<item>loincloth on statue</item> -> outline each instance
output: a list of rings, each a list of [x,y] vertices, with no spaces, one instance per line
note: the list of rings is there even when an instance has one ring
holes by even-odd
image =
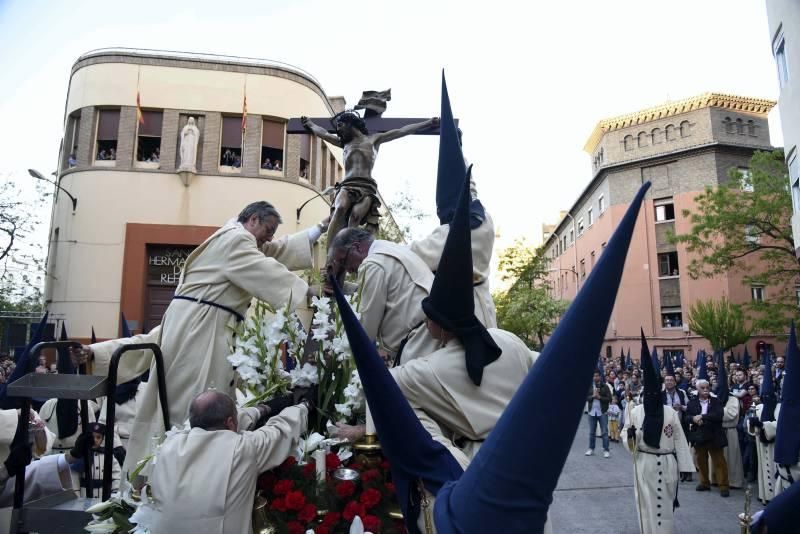
[[[341,182],[337,182],[334,186],[337,195],[344,191],[351,203],[351,207],[361,202],[368,197],[371,201],[370,209],[360,223],[378,227],[380,219],[380,214],[379,210],[381,203],[378,196],[377,183],[374,179],[366,177],[349,177]]]

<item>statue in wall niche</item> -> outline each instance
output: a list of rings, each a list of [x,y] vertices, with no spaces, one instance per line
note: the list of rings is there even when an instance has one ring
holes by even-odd
[[[196,165],[197,153],[197,148],[199,140],[199,130],[195,123],[195,117],[189,117],[188,122],[181,131],[180,140],[180,164],[177,172],[186,171],[193,173],[197,173]]]

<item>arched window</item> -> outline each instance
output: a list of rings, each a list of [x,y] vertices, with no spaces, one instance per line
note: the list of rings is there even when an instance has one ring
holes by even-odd
[[[680,124],[680,133],[681,137],[688,137],[690,134],[690,125],[689,121],[682,121]]]
[[[737,120],[736,118],[736,132],[737,134],[744,135],[744,124],[742,119],[738,118]]]
[[[747,125],[747,127],[748,135],[752,136],[756,136],[756,126],[753,120],[748,120]]]
[[[733,122],[730,117],[726,117],[723,121],[726,133],[731,134],[735,133],[735,130]]]
[[[655,128],[651,131],[652,143],[653,145],[662,143],[663,141],[662,134],[662,130],[659,128]]]
[[[676,129],[674,125],[671,124],[666,126],[665,131],[665,136],[667,141],[671,141],[676,139],[676,134],[675,129]]]
[[[629,151],[633,150],[634,146],[634,139],[632,135],[626,135],[624,139],[624,149],[625,151]]]
[[[647,133],[643,131],[638,134],[638,147],[641,148],[648,146],[647,139]]]

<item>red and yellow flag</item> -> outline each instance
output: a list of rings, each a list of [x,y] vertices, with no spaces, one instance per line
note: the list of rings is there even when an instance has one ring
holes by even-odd
[[[140,125],[144,125],[144,118],[141,107],[140,98],[140,94],[138,90],[137,89],[136,102],[136,110],[137,120]]]
[[[246,93],[245,93],[243,97],[243,105],[242,118],[241,129],[243,134],[243,136],[246,131],[247,110]]]

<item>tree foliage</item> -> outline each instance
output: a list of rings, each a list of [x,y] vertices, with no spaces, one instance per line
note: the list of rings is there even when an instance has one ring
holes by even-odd
[[[715,351],[726,351],[749,340],[751,330],[746,327],[744,314],[739,306],[733,304],[725,298],[718,300],[698,301],[689,310],[689,326],[691,330],[708,340]]]
[[[41,293],[44,271],[44,251],[34,234],[41,222],[40,217],[47,195],[38,187],[34,199],[24,193],[8,175],[0,178],[0,310],[13,311],[29,311],[40,307]]]
[[[412,241],[415,228],[427,217],[420,207],[417,200],[408,190],[410,186],[396,194],[387,204],[387,212],[381,218],[376,238],[401,243]]]
[[[672,242],[684,244],[692,258],[687,266],[691,278],[713,277],[730,272],[741,273],[745,285],[768,285],[767,300],[744,303],[744,310],[755,331],[774,333],[784,331],[790,318],[796,318],[798,313],[795,284],[800,276],[800,264],[795,256],[791,225],[792,207],[787,170],[782,150],[771,152],[756,152],[751,158],[749,172],[743,174],[735,169],[731,170],[729,181],[715,188],[708,187],[695,200],[696,210],[683,210],[683,216],[688,217],[692,228],[685,234],[671,236]]]
[[[534,250],[522,241],[518,241],[501,254],[499,265],[503,280],[512,281],[508,290],[494,296],[497,312],[498,327],[513,333],[519,337],[531,348],[541,348],[544,344],[544,338],[552,333],[559,318],[566,309],[568,302],[554,299],[550,296],[550,284],[548,280],[548,262],[541,247]]]

